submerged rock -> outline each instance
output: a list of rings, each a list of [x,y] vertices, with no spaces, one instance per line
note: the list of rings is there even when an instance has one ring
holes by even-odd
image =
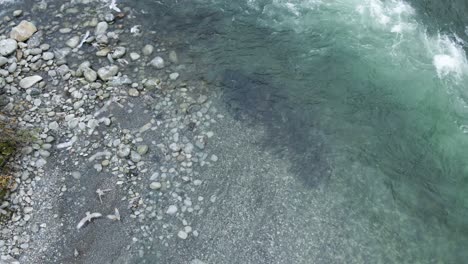
[[[112,58],[114,59],[116,59],[120,58],[124,56],[126,52],[126,48],[124,47],[116,47],[113,53],[112,54]]]
[[[147,145],[139,145],[137,148],[137,152],[141,155],[145,155],[148,152],[149,148]]]
[[[29,48],[39,47],[41,44],[43,40],[44,36],[44,34],[42,30],[39,30],[30,37],[27,42]]]
[[[175,80],[179,77],[179,73],[175,72],[176,73],[171,73],[169,76],[171,80]]]
[[[70,47],[70,48],[74,48],[78,46],[80,41],[80,40],[79,36],[75,36],[71,38],[66,42],[66,45]]]
[[[97,80],[97,73],[93,70],[90,68],[87,67],[83,69],[83,74],[85,78],[88,82],[93,82]]]
[[[131,151],[131,155],[130,156],[132,161],[136,163],[138,163],[142,159],[141,155],[134,151]]]
[[[95,30],[95,35],[97,36],[105,34],[108,28],[108,23],[104,22],[99,22],[96,27]]]
[[[146,56],[148,56],[152,54],[154,49],[154,47],[153,46],[148,44],[149,45],[145,45],[142,50],[143,54]]]
[[[154,58],[150,63],[150,65],[158,69],[163,69],[165,67],[164,60],[160,57],[158,56]]]
[[[176,64],[177,62],[178,64],[178,57],[176,52],[175,51],[171,51],[169,54],[169,59],[171,62]]]
[[[117,75],[119,69],[118,66],[114,65],[110,65],[112,66],[108,66],[100,68],[97,73],[100,79],[101,79],[104,81],[110,80],[113,77]]]
[[[20,22],[20,24],[13,28],[10,33],[10,38],[14,39],[20,42],[23,42],[29,39],[37,30],[36,26],[32,23],[24,20]]]
[[[138,60],[140,57],[141,56],[137,53],[134,52],[130,53],[130,58],[134,61]]]

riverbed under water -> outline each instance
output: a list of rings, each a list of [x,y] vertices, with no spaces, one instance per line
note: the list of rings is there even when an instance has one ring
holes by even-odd
[[[468,257],[465,247],[468,241],[468,115],[467,103],[468,65],[465,53],[467,6],[464,1],[336,0],[241,0],[154,1],[146,0],[130,4],[145,11],[150,25],[186,40],[184,47],[203,69],[201,76],[222,92],[222,99],[230,114],[247,126],[260,126],[266,131],[259,147],[290,164],[288,170],[301,184],[301,196],[293,198],[302,208],[282,213],[290,214],[287,221],[299,221],[301,225],[314,224],[300,218],[308,216],[308,204],[315,196],[319,205],[309,208],[330,213],[322,219],[334,218],[335,225],[328,225],[328,238],[294,234],[288,236],[304,240],[295,250],[302,252],[321,251],[314,258],[306,259],[307,253],[302,254],[302,263],[463,263]]]

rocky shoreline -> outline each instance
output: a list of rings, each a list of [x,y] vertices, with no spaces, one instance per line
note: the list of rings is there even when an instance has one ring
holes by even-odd
[[[81,0],[69,1],[31,2],[28,9],[9,6],[12,11],[4,13],[0,27],[0,108],[5,116],[17,118],[20,127],[32,132],[31,143],[21,149],[13,163],[15,170],[14,182],[1,207],[10,220],[1,224],[0,263],[124,263],[145,254],[145,241],[160,240],[160,244],[168,247],[181,240],[196,239],[200,232],[191,224],[203,211],[208,204],[215,202],[217,196],[204,197],[197,194],[204,184],[198,168],[215,165],[219,157],[206,146],[215,134],[211,127],[224,118],[211,103],[209,90],[202,82],[190,78],[191,66],[185,64],[183,57],[149,29],[138,24],[135,10],[113,2]],[[198,259],[193,259],[193,263],[204,263]]]

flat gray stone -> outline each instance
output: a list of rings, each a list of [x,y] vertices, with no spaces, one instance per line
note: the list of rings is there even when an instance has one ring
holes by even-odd
[[[26,89],[31,87],[42,80],[43,79],[42,77],[38,75],[36,75],[32,76],[26,77],[21,80],[19,84],[21,88]]]
[[[109,80],[113,77],[117,75],[119,69],[118,66],[114,65],[110,65],[112,66],[106,66],[99,69],[97,73],[100,79],[104,81],[108,81]]]
[[[169,55],[169,59],[171,62],[175,64],[178,63],[178,57],[176,52],[174,51],[170,51]]]
[[[17,48],[17,44],[16,40],[12,39],[3,39],[5,40],[0,40],[0,55],[3,56],[7,56],[13,53]]]

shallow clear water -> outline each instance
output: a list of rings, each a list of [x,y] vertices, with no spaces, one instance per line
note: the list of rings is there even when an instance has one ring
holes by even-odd
[[[348,243],[350,262],[363,263],[463,263],[468,257],[465,249],[468,239],[468,115],[467,103],[468,65],[464,49],[467,4],[463,1],[458,1],[342,0],[256,0],[234,1],[221,0],[175,1],[156,1],[146,0],[133,4],[139,8],[144,9],[157,27],[187,40],[185,46],[201,68],[202,77],[222,90],[222,98],[233,116],[247,124],[263,125],[268,133],[261,146],[291,163],[290,171],[301,181],[304,188],[313,192],[321,190],[323,196],[335,201],[330,209],[339,220],[342,235],[356,243]],[[334,263],[343,263],[330,258],[323,258]],[[357,255],[365,257],[352,259]]]

